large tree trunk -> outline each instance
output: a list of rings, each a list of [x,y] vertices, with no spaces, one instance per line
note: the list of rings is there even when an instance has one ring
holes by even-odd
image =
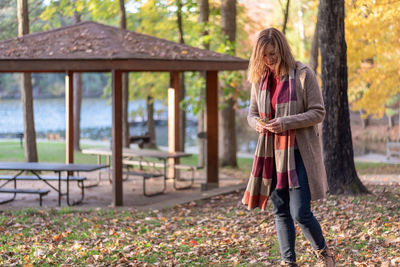
[[[128,111],[129,103],[129,73],[123,73],[122,76],[122,99],[123,97],[122,104],[122,128],[123,132],[122,136],[123,140],[123,147],[129,148],[130,143],[129,142],[129,135],[130,137],[129,128],[129,119],[128,121],[129,115]],[[126,17],[125,0],[121,0],[119,1],[120,7],[120,28],[124,29],[128,28],[126,26]]]
[[[80,73],[74,73],[73,83],[74,91],[73,105],[74,109],[74,149],[75,151],[79,151],[81,150],[80,145],[80,137],[81,129],[80,125],[81,119],[81,110],[83,93],[82,90],[82,74]],[[74,14],[74,23],[78,23],[81,22],[81,16],[79,12],[75,11]]]
[[[206,117],[205,109],[201,109],[198,114],[198,125],[197,129],[198,135],[198,149],[199,154],[198,159],[198,166],[205,166],[206,145],[206,141],[205,134],[206,130],[205,115]],[[208,36],[209,6],[209,0],[198,0],[199,12],[199,22],[203,28],[201,32],[201,36]],[[204,49],[209,49],[210,44],[207,38],[204,38],[202,44]],[[200,99],[205,99],[205,89],[203,86],[200,90]],[[206,73],[202,71],[202,75],[206,80]]]
[[[32,90],[31,73],[23,73],[21,76],[21,99],[23,108],[24,126],[24,137],[25,145],[24,149],[25,153],[25,160],[28,162],[37,162],[38,160],[36,141],[36,137],[34,119],[33,94]],[[18,36],[29,34],[29,21],[28,0],[17,0],[18,16]]]
[[[237,167],[237,160],[236,155],[237,151],[236,136],[236,132],[235,111],[234,106],[236,99],[230,98],[225,101],[226,107],[219,111],[219,164],[222,166],[228,166]],[[223,35],[228,37],[229,42],[234,46],[236,38],[236,0],[222,0],[221,7],[221,26]],[[223,95],[222,87],[219,92],[221,98]],[[234,55],[234,50],[231,51]]]
[[[185,110],[179,109],[180,123],[179,129],[180,131],[180,139],[179,150],[181,151],[185,151],[186,127],[186,114]],[[185,43],[184,41],[184,37],[182,15],[182,4],[181,0],[177,0],[177,19],[179,38],[179,42],[183,44]],[[180,101],[184,100],[185,96],[185,85],[184,72],[180,72],[179,74],[180,84],[179,97],[179,101]]]
[[[321,52],[321,67],[323,95],[326,109],[326,114],[323,124],[323,138],[324,160],[328,179],[329,189],[332,194],[355,194],[368,192],[357,176],[354,163],[352,142],[347,91],[348,84],[347,69],[347,61],[344,22],[344,0],[333,1],[327,0],[321,0],[320,2],[318,19],[319,23],[319,40]]]
[[[319,48],[318,27],[318,18],[315,26],[315,30],[314,33],[311,47],[309,63],[309,67],[313,69],[316,74],[317,72],[318,64],[318,60],[319,54],[318,56]]]

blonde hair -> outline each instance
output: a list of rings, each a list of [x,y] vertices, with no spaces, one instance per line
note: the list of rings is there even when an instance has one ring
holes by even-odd
[[[268,44],[273,46],[278,56],[278,63],[275,72],[280,75],[288,74],[290,68],[295,68],[296,62],[293,56],[289,45],[286,38],[280,31],[276,29],[271,27],[261,31],[257,39],[256,45],[254,46],[252,54],[250,59],[248,71],[248,81],[255,83],[259,81],[267,67],[265,64],[263,59],[265,50]]]

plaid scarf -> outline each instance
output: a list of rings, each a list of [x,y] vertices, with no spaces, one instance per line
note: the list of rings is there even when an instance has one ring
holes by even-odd
[[[267,203],[270,194],[273,175],[273,160],[275,160],[277,182],[275,189],[294,188],[299,186],[295,165],[294,147],[295,143],[295,130],[294,129],[275,134],[268,131],[266,134],[260,134],[255,152],[251,174],[242,201],[243,204],[247,205],[249,210],[258,207],[265,211]],[[296,95],[294,70],[292,68],[287,75],[283,76],[276,88],[275,94],[277,94],[277,102],[275,108],[275,118],[280,117],[288,116],[296,114],[296,103],[297,99]],[[267,70],[263,75],[258,94],[257,102],[260,118],[256,119],[262,123],[265,123],[272,118],[271,109],[271,89],[268,82],[271,72]]]

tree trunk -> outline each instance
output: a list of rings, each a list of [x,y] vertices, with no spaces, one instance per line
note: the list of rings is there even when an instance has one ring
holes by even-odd
[[[82,74],[80,73],[74,73],[73,83],[74,91],[73,105],[74,109],[74,149],[75,151],[79,151],[81,150],[80,145],[80,136],[81,130],[80,126],[81,118],[81,110],[83,93],[82,90]],[[75,11],[74,14],[74,23],[78,23],[81,22],[81,16],[79,12]]]
[[[181,0],[177,0],[177,23],[178,27],[179,43],[186,43],[184,42],[183,31],[182,14],[182,4]]]
[[[75,151],[79,151],[81,150],[80,145],[80,137],[81,129],[80,125],[81,119],[81,110],[83,93],[82,90],[82,74],[80,73],[74,73],[73,84],[74,82],[74,97],[73,101],[74,101],[73,105],[74,109],[74,149]]]
[[[198,150],[199,154],[198,159],[198,166],[205,166],[206,144],[206,140],[205,136],[206,128],[205,117],[206,113],[205,112],[205,107],[199,111],[198,116],[198,126],[197,130],[198,134]],[[208,33],[209,10],[209,0],[198,0],[199,12],[199,22],[203,28],[201,32],[201,36],[208,36],[209,32]],[[204,49],[210,49],[210,44],[207,39],[203,39],[203,45],[202,43]],[[205,99],[205,87],[200,87],[200,99]],[[202,75],[206,80],[206,73],[202,71]]]
[[[360,112],[360,117],[362,129],[365,129],[369,124],[369,116],[368,114],[366,118],[364,118],[363,114],[365,113],[363,109],[361,109]]]
[[[236,100],[231,97],[226,100],[227,107],[219,111],[219,164],[222,166],[228,166],[237,167],[237,160],[236,155],[237,151],[236,136],[236,126],[234,105]],[[236,27],[236,0],[223,0],[221,4],[221,21],[222,35],[227,36],[232,48],[232,54],[235,53]],[[219,91],[220,99],[223,97],[222,85]]]
[[[209,7],[209,1],[207,0],[198,0],[199,12],[199,22],[202,26],[201,36],[207,36],[209,33],[208,29],[209,15],[210,10]],[[209,49],[210,45],[209,41],[203,41],[203,46],[205,49]]]
[[[314,70],[315,73],[317,73],[318,63],[318,59],[319,55],[318,54],[319,50],[318,31],[318,18],[315,27],[315,29],[313,37],[311,49],[310,54],[309,67]]]
[[[236,0],[222,0],[221,7],[221,23],[222,33],[223,35],[228,37],[228,40],[232,43],[234,43],[236,39]]]
[[[130,143],[129,142],[129,135],[130,137],[129,128],[129,119],[128,121],[129,115],[128,111],[129,103],[129,73],[123,73],[122,76],[122,99],[123,97],[122,104],[122,128],[123,132],[122,135],[123,141],[122,139],[123,147],[129,148]],[[121,0],[119,1],[120,7],[120,28],[125,29],[127,28],[126,23],[126,17],[125,0]]]
[[[147,148],[153,148],[157,147],[156,144],[156,135],[154,117],[154,102],[152,97],[148,95],[146,103],[147,109],[147,132],[150,137],[150,143],[143,145]]]
[[[391,130],[393,127],[393,120],[394,116],[391,116],[387,115],[388,121],[388,126]]]
[[[185,110],[179,109],[180,123],[179,129],[180,131],[180,139],[179,150],[181,151],[185,151],[186,127],[186,114]],[[179,42],[183,44],[185,43],[184,41],[184,37],[182,15],[182,4],[181,0],[177,0],[177,20],[179,36]],[[185,85],[184,72],[180,72],[179,74],[180,84],[179,97],[179,101],[180,101],[184,100],[185,96]]]
[[[289,13],[290,0],[287,0],[286,3],[286,7],[283,13],[284,13],[284,17],[282,29],[282,33],[285,34],[287,26],[288,17]]]
[[[123,99],[122,100],[122,126],[123,132],[122,136],[123,140],[123,147],[129,148],[130,144],[129,139],[130,135],[129,128],[129,114],[128,110],[129,104],[129,73],[124,72],[126,73],[122,73],[122,95]]]
[[[347,61],[344,22],[344,0],[333,1],[327,0],[321,0],[318,13],[319,29],[319,40],[321,52],[321,63],[323,96],[326,110],[326,114],[323,124],[323,139],[324,159],[330,192],[333,194],[351,194],[364,193],[368,192],[359,179],[356,172],[354,162],[347,91],[348,82],[347,71]]]
[[[23,108],[24,126],[24,137],[25,145],[24,149],[25,155],[25,160],[28,162],[37,162],[38,160],[35,129],[34,116],[33,97],[31,77],[31,73],[25,73],[21,75],[21,99]],[[17,0],[18,16],[18,36],[29,34],[29,21],[28,0]]]

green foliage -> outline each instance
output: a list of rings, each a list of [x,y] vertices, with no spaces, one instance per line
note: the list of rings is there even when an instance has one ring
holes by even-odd
[[[399,113],[400,95],[400,94],[396,94],[386,101],[385,115],[389,117],[393,117],[393,116],[398,114]]]
[[[196,115],[202,110],[204,109],[205,105],[205,78],[201,73],[197,72],[185,72],[185,81],[186,93],[185,98],[180,104],[181,108]]]
[[[198,23],[199,11],[197,1],[193,0],[182,0],[182,13],[184,40],[189,45],[201,48],[204,42],[210,42],[210,49],[218,52],[238,55],[248,57],[251,52],[251,46],[248,42],[248,34],[244,29],[246,25],[251,25],[252,21],[246,14],[243,6],[238,4],[237,27],[237,37],[239,41],[234,44],[229,43],[221,34],[220,23],[220,2],[210,1],[210,23],[204,24]],[[74,12],[79,12],[82,21],[91,20],[119,27],[119,0],[51,0],[46,7],[42,0],[30,0],[31,10],[35,28],[42,31],[68,25],[73,23]],[[127,9],[127,29],[178,42],[177,7],[177,1],[165,0],[129,0],[125,1],[126,6],[134,5],[135,9]],[[155,100],[160,100],[166,104],[167,96],[167,89],[169,85],[169,73],[130,73],[130,99],[146,99],[149,95]],[[199,73],[189,73],[185,74],[186,96],[180,106],[187,111],[196,114],[204,107],[204,94],[205,82],[203,76]],[[42,93],[49,92],[54,95],[59,96],[63,94],[64,80],[63,75],[47,76],[49,74],[40,74],[33,77],[34,86]],[[227,86],[223,90],[227,97],[238,97],[244,100],[248,98],[248,92],[242,88],[244,73],[221,72],[220,77]],[[92,92],[105,88],[103,96],[109,96],[111,91],[110,74],[85,74],[83,78],[85,90]],[[14,26],[10,27],[4,23],[0,23],[0,27],[8,30],[7,36],[13,37],[17,34],[10,34],[10,28],[16,29],[16,16],[11,14],[16,14],[16,6],[13,0],[4,0],[0,5],[0,18]],[[6,87],[9,91],[18,87],[18,80],[13,85],[14,78],[2,76],[0,80],[0,86]],[[205,36],[200,35],[205,29],[210,33]],[[0,34],[6,34],[7,31],[1,31]]]
[[[17,0],[2,0],[0,3],[0,40],[7,39],[15,38],[18,34],[17,9]],[[41,31],[43,26],[45,25],[45,22],[39,18],[44,9],[43,0],[29,0],[28,3],[29,13],[30,31],[31,33]]]
[[[40,16],[40,18],[48,22],[44,29],[47,30],[68,25],[73,23],[74,12],[78,12],[81,16],[81,21],[91,20],[115,26],[118,26],[119,18],[119,0],[52,0]]]
[[[4,97],[9,96],[14,96],[15,92],[19,92],[18,77],[14,74],[10,73],[6,73],[4,74],[0,74],[0,93],[1,91],[0,97],[2,96]]]

